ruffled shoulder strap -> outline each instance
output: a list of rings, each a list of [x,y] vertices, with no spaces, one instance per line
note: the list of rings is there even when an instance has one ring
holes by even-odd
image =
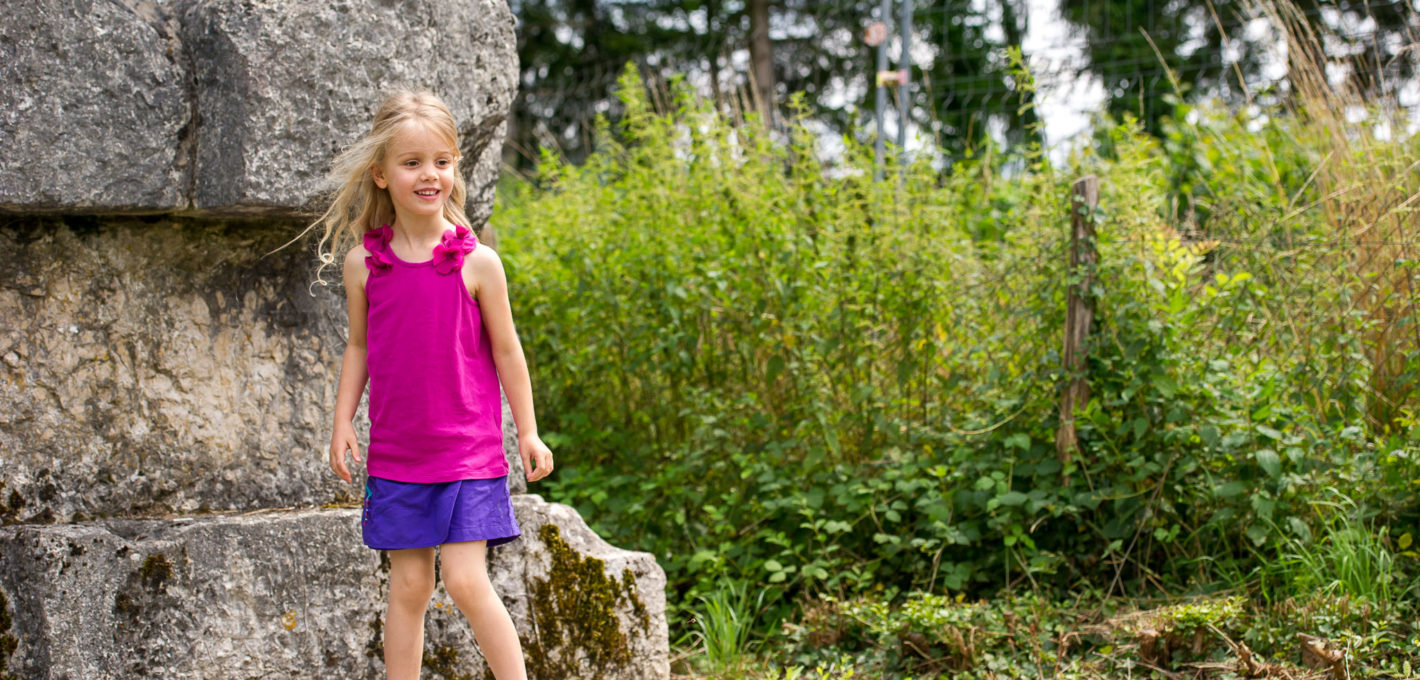
[[[448,274],[461,269],[466,254],[475,250],[478,245],[477,238],[467,226],[457,224],[455,229],[445,231],[440,242],[433,248],[433,263],[436,270],[442,274]]]
[[[391,225],[385,224],[380,227],[366,231],[363,236],[363,245],[368,253],[365,259],[365,264],[372,274],[377,274],[388,270],[393,266],[389,256],[389,245],[393,234]]]

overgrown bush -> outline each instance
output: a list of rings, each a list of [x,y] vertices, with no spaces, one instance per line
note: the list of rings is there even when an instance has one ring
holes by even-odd
[[[1354,302],[1365,281],[1338,248],[1313,172],[1324,156],[1311,146],[1305,121],[1278,117],[1255,133],[1241,117],[1202,110],[1200,123],[1178,122],[1162,143],[1128,120],[1102,128],[1099,145],[1055,169],[1038,152],[1009,158],[989,148],[941,173],[924,157],[872,181],[872,150],[846,138],[843,157],[826,162],[802,117],[791,115],[778,140],[755,123],[735,127],[678,86],[669,112],[654,111],[630,68],[619,91],[627,113],[616,129],[599,124],[600,148],[578,167],[545,152],[536,179],[505,184],[494,217],[533,374],[542,431],[559,454],[559,468],[541,492],[575,506],[609,541],[655,554],[669,575],[673,626],[684,631],[681,610],[725,576],[774,592],[760,625],[771,631],[804,592],[982,592],[1004,586],[1134,592],[1160,587],[1189,591],[1219,583],[1262,588],[1294,577],[1261,566],[1306,531],[1318,535],[1335,514],[1313,501],[1322,488],[1344,488],[1354,501],[1349,518],[1385,542],[1417,532],[1416,348],[1399,348],[1387,422],[1374,419],[1372,380],[1377,337],[1374,313]],[[1080,273],[1068,271],[1069,183],[1087,172],[1100,177],[1096,319],[1086,367],[1092,398],[1078,418],[1080,450],[1063,469],[1054,449],[1066,288]],[[1390,305],[1392,328],[1414,329],[1414,306]],[[1417,285],[1413,263],[1403,264],[1387,286]],[[1413,552],[1392,564],[1400,579],[1416,575]],[[1393,142],[1392,160],[1418,151],[1414,138]],[[1395,189],[1416,190],[1416,179],[1400,174]]]

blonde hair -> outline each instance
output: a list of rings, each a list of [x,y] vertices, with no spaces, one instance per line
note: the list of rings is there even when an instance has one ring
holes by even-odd
[[[337,188],[332,202],[323,215],[305,229],[297,239],[320,224],[325,227],[317,249],[320,264],[316,272],[316,283],[327,284],[320,276],[325,268],[337,263],[337,254],[360,242],[364,232],[392,222],[394,217],[393,205],[388,191],[375,185],[370,169],[383,162],[390,143],[408,124],[422,124],[447,142],[454,155],[455,170],[453,187],[444,206],[444,218],[455,224],[472,227],[463,209],[466,196],[466,181],[456,165],[460,159],[457,126],[451,111],[442,100],[430,92],[401,90],[386,97],[377,111],[369,132],[334,158],[328,182]]]

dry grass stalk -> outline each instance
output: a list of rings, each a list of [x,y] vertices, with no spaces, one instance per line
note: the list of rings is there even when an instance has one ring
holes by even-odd
[[[1285,40],[1291,96],[1288,104],[1301,123],[1298,133],[1314,137],[1324,155],[1315,177],[1321,210],[1336,233],[1337,255],[1345,260],[1355,295],[1351,304],[1362,313],[1370,370],[1367,417],[1372,427],[1382,431],[1395,427],[1397,418],[1405,415],[1401,407],[1417,388],[1406,376],[1406,359],[1420,353],[1420,320],[1417,316],[1417,271],[1413,263],[1420,252],[1420,162],[1406,157],[1404,146],[1393,139],[1404,128],[1400,117],[1367,104],[1371,92],[1385,92],[1383,75],[1364,75],[1333,83],[1326,68],[1341,61],[1324,50],[1329,36],[1315,25],[1292,0],[1253,0],[1247,4],[1254,15],[1266,18]],[[1363,122],[1352,122],[1360,112],[1366,112]],[[1343,315],[1336,315],[1341,325],[1346,323]],[[1377,127],[1391,131],[1378,135]],[[1404,55],[1420,47],[1417,43]]]

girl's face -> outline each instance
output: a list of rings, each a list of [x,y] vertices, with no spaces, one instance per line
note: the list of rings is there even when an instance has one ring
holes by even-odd
[[[377,186],[388,190],[398,217],[412,218],[442,215],[444,206],[454,185],[456,162],[455,153],[440,136],[426,125],[412,122],[404,125],[387,147],[384,160],[371,169],[372,177]]]

